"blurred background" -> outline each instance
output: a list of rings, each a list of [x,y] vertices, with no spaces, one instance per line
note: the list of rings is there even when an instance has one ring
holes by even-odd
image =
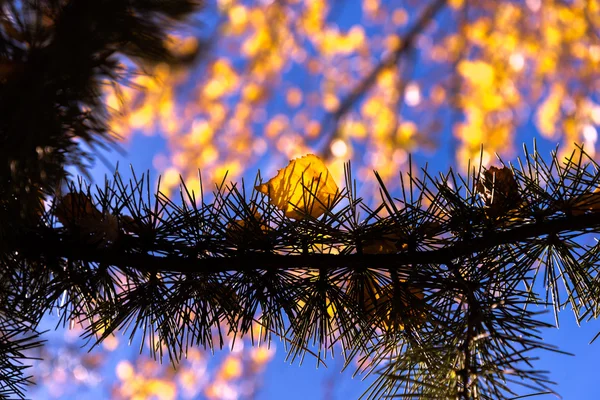
[[[391,191],[400,189],[399,171],[406,170],[411,156],[414,171],[426,166],[433,174],[453,168],[464,174],[470,166],[499,164],[496,153],[506,162],[516,160],[524,143],[531,149],[534,139],[543,157],[556,148],[560,156],[569,154],[579,142],[594,157],[600,122],[600,0],[389,0],[207,0],[202,12],[169,36],[167,45],[182,56],[199,54],[191,65],[177,67],[160,64],[134,73],[132,63],[124,59],[123,67],[133,69],[126,80],[105,86],[105,101],[111,112],[111,127],[118,140],[118,147],[100,154],[91,178],[100,184],[116,167],[127,177],[130,164],[137,174],[149,170],[155,182],[161,174],[161,191],[177,196],[181,177],[189,187],[209,192],[227,175],[226,182],[246,180],[250,188],[259,168],[263,178],[270,178],[291,159],[312,152],[325,160],[339,186],[343,185],[343,164],[350,159],[359,194],[367,200],[379,196],[372,170],[377,170]],[[39,355],[42,359],[31,371],[37,384],[29,393],[32,398],[147,399],[357,399],[368,387],[370,377],[352,377],[358,366],[354,363],[340,374],[344,361],[339,357],[325,359],[328,368],[317,367],[316,359],[286,361],[285,341],[252,347],[252,337],[233,343],[225,337],[225,348],[213,355],[203,349],[191,349],[186,360],[175,370],[166,359],[161,363],[150,358],[138,338],[119,333],[89,351],[78,326],[54,331],[59,316],[47,316],[48,344]],[[600,393],[595,384],[599,343],[587,344],[600,329],[596,320],[579,328],[568,310],[561,315],[561,327],[544,333],[544,339],[577,357],[542,353],[536,367],[552,371],[551,379],[558,382],[557,390],[567,399],[597,399]]]

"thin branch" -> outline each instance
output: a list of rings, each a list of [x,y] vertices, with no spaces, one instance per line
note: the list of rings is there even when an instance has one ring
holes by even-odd
[[[354,106],[373,85],[376,81],[379,74],[389,67],[398,64],[400,57],[411,49],[416,39],[427,27],[437,14],[446,4],[448,0],[436,0],[427,7],[412,27],[401,40],[400,46],[386,57],[382,59],[379,63],[347,96],[341,103],[339,108],[332,114],[328,117],[334,122],[334,133],[332,137],[327,143],[331,143],[339,134],[338,124],[340,119]],[[325,158],[330,158],[330,149],[327,145]]]

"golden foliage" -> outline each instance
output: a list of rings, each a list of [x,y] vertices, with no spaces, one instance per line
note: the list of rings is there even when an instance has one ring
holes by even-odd
[[[225,359],[218,373],[218,379],[225,380],[230,380],[239,378],[243,372],[243,366],[242,362],[238,357],[234,356],[230,356]]]
[[[277,151],[289,158],[308,153],[320,154],[326,162],[352,157],[360,179],[376,168],[385,182],[397,185],[396,173],[407,161],[409,152],[433,148],[446,141],[440,135],[455,135],[457,142],[454,156],[464,171],[469,160],[478,161],[482,144],[485,148],[482,164],[489,165],[495,152],[511,156],[516,133],[534,114],[535,125],[542,138],[565,143],[562,152],[570,151],[572,142],[585,143],[587,152],[594,154],[600,117],[600,106],[594,96],[600,64],[600,46],[594,33],[600,24],[600,0],[510,2],[485,0],[471,4],[462,0],[450,0],[443,10],[455,23],[442,30],[433,19],[425,25],[417,40],[406,41],[406,34],[425,7],[423,1],[410,4],[363,0],[361,9],[341,19],[331,1],[252,2],[243,0],[220,0],[216,12],[221,23],[214,52],[190,72],[160,64],[149,70],[152,77],[138,76],[132,80],[133,85],[107,94],[107,102],[115,112],[111,120],[111,129],[127,139],[134,131],[150,135],[160,133],[167,142],[164,159],[156,169],[175,172],[188,179],[200,168],[207,183],[220,182],[227,168],[229,179],[237,179],[268,151]],[[178,31],[170,36],[166,46],[184,53],[195,51],[199,41]],[[348,110],[343,109],[345,100],[373,70],[379,71]],[[418,51],[407,51],[395,62],[380,67],[379,62],[408,43]],[[333,127],[322,122],[339,111],[344,111]],[[173,178],[163,187],[167,193],[180,183]],[[14,67],[0,63],[0,75],[10,73]],[[426,72],[422,74],[411,74],[413,64]]]
[[[266,365],[273,357],[275,353],[275,344],[268,347],[256,347],[250,345],[255,343],[252,338],[242,338],[238,337],[232,346],[231,351],[215,364],[215,358],[207,357],[205,352],[201,349],[190,347],[176,369],[169,363],[161,364],[150,358],[142,355],[130,360],[122,359],[115,363],[115,372],[118,379],[111,392],[111,398],[120,399],[160,399],[164,400],[184,398],[192,398],[223,399],[225,392],[231,397],[237,397],[241,395],[249,395],[253,393],[253,389],[241,389],[251,386],[263,371]],[[128,345],[127,341],[117,343],[118,349],[112,355],[122,357],[125,349]],[[233,339],[233,333],[228,339]]]
[[[303,219],[308,215],[317,218],[330,209],[339,191],[338,187],[326,166],[320,158],[312,154],[307,155],[290,161],[288,166],[278,171],[278,174],[266,183],[256,186],[256,190],[269,196],[269,200],[274,206],[283,211],[288,218]]]

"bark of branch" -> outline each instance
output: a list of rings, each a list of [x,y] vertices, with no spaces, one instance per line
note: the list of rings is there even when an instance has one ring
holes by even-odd
[[[417,264],[446,264],[454,259],[471,255],[497,245],[516,243],[542,236],[570,232],[593,232],[600,228],[600,212],[575,216],[563,216],[525,225],[502,231],[493,231],[468,241],[461,241],[432,250],[424,251],[411,251],[394,254],[318,254],[284,255],[254,251],[238,255],[199,258],[195,256],[184,255],[182,249],[188,249],[191,255],[195,247],[190,244],[188,248],[180,242],[173,246],[173,254],[161,256],[123,248],[100,248],[67,241],[64,236],[51,229],[42,235],[36,234],[21,240],[17,251],[32,261],[59,258],[112,265],[118,267],[128,267],[147,272],[154,272],[158,271],[187,274],[207,274],[264,270],[281,270],[299,268],[317,269],[323,267],[332,269],[341,268],[352,268],[368,265],[392,268]],[[168,253],[164,247],[163,252]]]

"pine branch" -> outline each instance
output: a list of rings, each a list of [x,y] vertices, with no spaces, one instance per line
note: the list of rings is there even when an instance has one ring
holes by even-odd
[[[381,180],[381,203],[373,210],[348,190],[343,190],[320,218],[309,216],[290,218],[256,190],[246,193],[243,185],[218,186],[210,203],[182,184],[180,202],[168,198],[158,190],[152,195],[147,175],[125,183],[118,174],[94,195],[82,182],[40,219],[41,224],[9,242],[22,261],[38,271],[40,284],[27,290],[43,309],[52,309],[61,293],[69,294],[62,308],[65,318],[88,321],[87,338],[95,340],[132,324],[131,337],[142,327],[157,358],[165,347],[171,360],[176,363],[188,346],[222,346],[222,339],[213,343],[214,333],[242,336],[251,331],[256,320],[264,327],[262,340],[269,341],[272,335],[286,337],[291,358],[303,357],[313,341],[318,344],[317,358],[340,342],[348,363],[357,358],[369,359],[368,370],[381,373],[370,392],[373,398],[402,392],[421,398],[444,396],[506,398],[518,384],[548,393],[548,382],[543,373],[531,368],[530,350],[558,350],[542,342],[537,330],[549,327],[524,305],[540,303],[533,289],[538,272],[546,267],[544,286],[557,313],[563,306],[562,291],[579,320],[599,315],[597,273],[600,247],[577,245],[574,239],[596,232],[600,223],[600,198],[594,190],[600,186],[597,165],[580,150],[561,163],[554,154],[549,166],[535,153],[527,153],[520,169],[496,168],[474,172],[465,178],[452,172],[434,179],[425,170],[421,179],[409,173],[402,198],[392,198]],[[355,187],[348,169],[346,187]]]
[[[277,254],[260,251],[247,251],[238,255],[233,251],[211,257],[203,257],[196,252],[196,247],[204,247],[201,242],[187,246],[178,241],[174,244],[167,240],[153,249],[162,248],[166,255],[156,255],[123,249],[102,248],[86,243],[67,241],[60,233],[50,230],[29,235],[21,241],[18,250],[34,259],[42,256],[51,257],[61,257],[85,262],[109,264],[114,266],[135,268],[144,272],[169,272],[187,274],[203,273],[210,274],[216,273],[303,268],[319,269],[324,266],[331,269],[356,268],[365,265],[386,265],[391,268],[404,267],[416,264],[445,264],[455,259],[475,254],[496,246],[508,244],[517,244],[526,240],[545,236],[576,232],[582,233],[595,232],[600,226],[600,214],[586,214],[577,216],[562,216],[551,219],[546,217],[539,221],[512,228],[496,231],[482,232],[480,237],[452,243],[433,250],[417,251],[408,251],[396,254],[327,254],[317,253],[301,254],[300,250],[293,254]],[[342,247],[352,243],[355,234],[341,231],[330,232],[339,242],[327,242],[331,247]],[[289,242],[282,241],[277,244],[283,247],[293,247],[297,238],[291,237]],[[135,239],[131,239],[132,248],[136,249]]]
[[[63,325],[75,320],[86,327],[85,336],[95,345],[120,328],[149,345],[152,355],[177,363],[191,346],[222,347],[225,335],[241,338],[260,326],[261,341],[284,336],[291,359],[315,353],[319,361],[339,344],[348,366],[357,360],[366,373],[379,374],[366,396],[373,398],[397,396],[424,398],[514,398],[517,385],[534,392],[550,392],[545,374],[532,366],[531,350],[560,351],[542,341],[541,330],[551,327],[529,308],[531,304],[551,305],[556,315],[568,304],[579,321],[600,316],[600,245],[587,245],[583,240],[600,227],[600,167],[581,148],[565,160],[552,153],[549,163],[527,150],[518,167],[481,169],[463,177],[452,171],[434,178],[428,173],[401,175],[401,198],[394,198],[378,176],[381,198],[374,208],[357,197],[348,167],[345,189],[340,192],[330,176],[315,170],[304,176],[311,163],[305,159],[299,183],[275,185],[258,181],[250,192],[236,184],[218,186],[210,203],[182,184],[181,199],[170,199],[150,186],[148,175],[125,183],[118,174],[101,189],[75,183],[45,212],[38,201],[52,193],[67,164],[85,164],[86,154],[77,141],[103,145],[109,138],[99,82],[122,79],[117,53],[148,62],[173,61],[163,45],[164,30],[198,8],[195,1],[104,0],[95,2],[73,1],[6,2],[0,13],[0,63],[7,66],[0,82],[0,184],[0,354],[3,361],[0,389],[23,397],[23,351],[38,345],[36,325],[45,313],[60,309]],[[374,69],[346,99],[334,117],[338,119],[361,98],[384,68],[394,65],[446,3],[435,0],[425,10],[399,48]],[[281,193],[286,186],[300,188],[304,209]],[[324,201],[317,194],[322,183],[336,195]]]

